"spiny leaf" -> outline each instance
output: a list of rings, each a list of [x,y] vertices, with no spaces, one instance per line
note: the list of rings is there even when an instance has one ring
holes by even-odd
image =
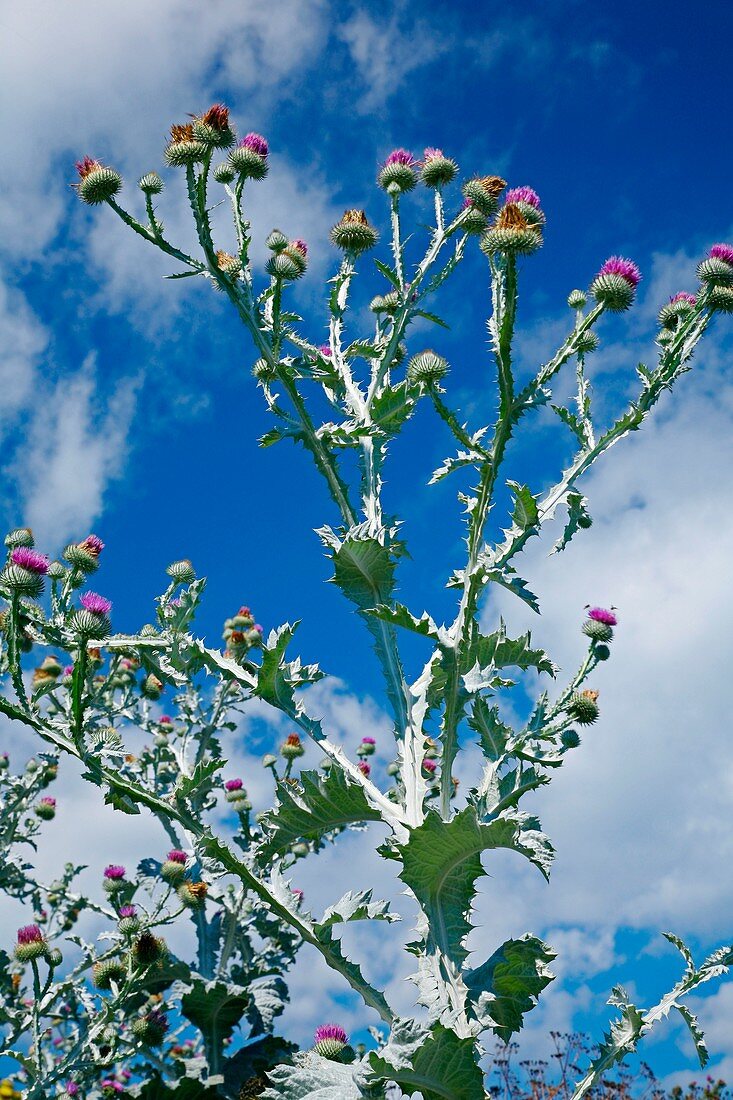
[[[566,524],[563,533],[553,546],[551,553],[561,552],[568,544],[573,536],[581,527],[586,528],[592,525],[592,519],[587,510],[587,502],[585,497],[577,492],[569,492],[566,499],[568,512]]]
[[[380,605],[367,611],[367,613],[393,625],[404,628],[424,637],[437,640],[439,636],[439,629],[433,620],[426,612],[418,619],[402,604],[397,603],[390,605]]]
[[[547,965],[557,956],[541,939],[526,933],[519,940],[511,939],[505,942],[485,963],[469,972],[464,979],[476,1004],[477,1017],[506,1042],[523,1027],[524,1015],[534,1008],[542,991],[554,978]]]
[[[682,1004],[676,1004],[675,1007],[687,1025],[694,1041],[699,1062],[701,1068],[705,1068],[709,1058],[709,1054],[703,1033],[699,1025],[697,1018],[688,1007]]]
[[[530,591],[525,580],[521,578],[511,566],[505,566],[501,569],[488,569],[484,575],[487,582],[497,583],[510,591],[524,602],[534,611],[539,614],[540,610],[538,599],[535,594]]]
[[[445,329],[450,329],[450,325],[441,318],[435,314],[424,310],[417,310],[414,316],[419,316]]]
[[[514,731],[500,720],[497,706],[491,706],[484,697],[480,696],[474,700],[468,725],[479,734],[480,744],[485,756],[491,761],[497,762],[503,758],[507,750],[507,746],[514,736]]]
[[[181,997],[181,1011],[184,1017],[196,1026],[213,1045],[217,1046],[230,1037],[244,1015],[250,1003],[250,999],[246,991],[241,988],[222,981],[205,981],[194,976],[190,990]]]
[[[418,1091],[425,1100],[474,1100],[485,1095],[483,1085],[483,1075],[476,1062],[474,1040],[469,1037],[461,1039],[451,1030],[438,1023],[428,1031],[415,1021],[401,1019],[393,1026],[389,1042],[380,1051],[369,1054],[369,1063],[374,1074],[380,1078],[396,1082],[407,1096],[412,1096]]]
[[[401,289],[399,281],[396,272],[390,267],[378,259],[375,259],[375,265],[380,272],[386,277],[396,290],[400,291]]]
[[[394,386],[387,386],[374,398],[371,409],[372,421],[384,432],[388,434],[395,434],[401,428],[414,408],[416,400],[414,392],[405,380]]]
[[[359,1100],[363,1094],[356,1084],[352,1067],[332,1060],[326,1059],[315,1053],[309,1052],[294,1055],[293,1065],[280,1065],[267,1072],[269,1085],[262,1094],[261,1100]]]
[[[322,920],[315,926],[320,929],[337,924],[355,921],[380,919],[390,922],[396,921],[400,919],[398,915],[391,912],[389,908],[389,902],[384,900],[372,901],[373,890],[369,889],[365,891],[349,891],[336,903],[325,911]]]
[[[508,481],[507,484],[514,494],[514,508],[512,514],[512,521],[522,530],[535,526],[538,522],[539,516],[536,497],[531,492],[529,488],[514,481]]]

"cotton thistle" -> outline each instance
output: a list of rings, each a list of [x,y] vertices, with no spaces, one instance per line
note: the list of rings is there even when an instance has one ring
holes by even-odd
[[[34,812],[41,820],[51,820],[55,817],[56,811],[56,799],[50,796],[43,796],[34,807]]]
[[[335,1024],[324,1024],[317,1028],[314,1035],[314,1052],[327,1059],[334,1059],[338,1057],[348,1043],[348,1036],[343,1028]]]
[[[150,931],[143,931],[132,946],[132,958],[137,965],[148,967],[164,958],[167,953],[167,947],[164,939],[154,936]]]
[[[185,881],[177,888],[177,894],[182,903],[187,907],[194,910],[203,908],[205,904],[208,888],[207,884],[201,881]]]
[[[417,163],[412,154],[407,150],[401,148],[395,150],[389,154],[379,171],[377,178],[378,185],[390,193],[398,194],[412,190],[415,186],[417,179],[416,171]]]
[[[172,579],[175,583],[186,584],[192,583],[196,578],[196,574],[191,562],[187,559],[182,559],[173,562],[166,568],[166,572]]]
[[[357,768],[362,774],[365,778],[369,778],[371,773],[371,766],[366,760],[362,759],[357,764]]]
[[[449,370],[449,365],[447,360],[433,351],[428,349],[412,357],[407,367],[407,380],[415,385],[422,384],[432,386],[445,377]]]
[[[19,547],[32,548],[35,544],[33,533],[30,528],[24,527],[14,529],[5,536],[4,543],[11,550]]]
[[[170,884],[175,884],[181,881],[185,875],[185,868],[187,861],[187,856],[184,851],[177,849],[173,849],[168,852],[166,859],[162,864],[161,869],[161,877]]]
[[[613,627],[617,625],[618,620],[613,610],[596,607],[588,609],[588,616],[582,627],[583,633],[595,642],[608,643],[613,639]]]
[[[214,105],[203,115],[194,119],[192,125],[194,138],[210,148],[227,148],[234,144],[235,136],[229,124],[229,109],[224,105],[219,103]]]
[[[441,149],[429,147],[424,150],[420,174],[422,182],[428,187],[435,188],[447,185],[454,179],[458,171],[458,166],[455,161],[445,155]]]
[[[44,578],[48,571],[49,563],[48,558],[29,547],[21,546],[11,549],[10,558],[0,574],[0,584],[16,595],[23,595],[35,598],[39,596],[43,590]]]
[[[207,150],[207,144],[196,137],[192,123],[172,125],[170,131],[170,140],[165,151],[165,158],[168,164],[174,167],[183,167],[201,160],[205,157]]]
[[[164,183],[157,171],[152,171],[142,176],[138,181],[138,185],[141,191],[147,196],[159,195],[164,189]]]
[[[265,266],[267,273],[277,280],[293,281],[303,275],[307,267],[307,258],[308,250],[306,242],[301,239],[296,239],[289,242],[283,250],[276,251],[267,261]]]
[[[225,791],[225,798],[228,803],[232,804],[233,808],[241,812],[252,807],[247,798],[247,792],[240,778],[234,778],[226,781],[224,785]]]
[[[89,205],[97,205],[113,198],[121,190],[122,180],[120,175],[115,169],[103,165],[98,161],[86,155],[82,160],[76,162],[75,166],[80,180],[74,185],[81,199]]]
[[[669,302],[664,305],[659,312],[658,319],[660,326],[667,329],[674,330],[680,321],[689,316],[696,303],[696,296],[690,293],[682,291],[670,297]]]
[[[117,894],[126,888],[128,884],[126,878],[126,870],[124,866],[120,865],[111,864],[105,867],[103,874],[103,889],[109,894]]]
[[[84,638],[105,638],[111,631],[109,616],[112,606],[111,602],[104,597],[92,591],[87,591],[80,596],[81,609],[73,612],[71,620],[72,629]]]
[[[97,961],[92,968],[92,980],[97,989],[106,991],[111,989],[113,983],[118,986],[124,982],[127,970],[123,961],[116,958],[112,958]]]
[[[465,232],[471,235],[477,235],[482,233],[487,229],[488,223],[488,217],[470,197],[466,197],[463,202],[460,215],[460,228]]]
[[[356,750],[357,755],[362,757],[373,755],[376,750],[376,742],[374,738],[370,736],[364,736],[361,741]]]
[[[119,917],[119,929],[121,933],[128,936],[133,935],[138,933],[140,929],[140,920],[137,914],[137,910],[135,905],[125,905],[120,907],[118,915]]]
[[[464,196],[472,202],[484,215],[489,216],[496,210],[499,198],[506,185],[506,181],[498,176],[491,175],[483,177],[475,177],[465,182],[462,189]]]
[[[242,270],[242,266],[239,258],[223,250],[217,250],[216,255],[217,265],[218,269],[231,278],[237,279]]]
[[[378,234],[375,228],[371,226],[364,211],[357,209],[351,209],[344,212],[341,220],[330,230],[330,237],[333,244],[345,252],[357,255],[374,247],[378,239]]]
[[[712,286],[728,286],[733,285],[733,245],[719,242],[711,247],[707,257],[698,265],[697,272],[702,282]]]
[[[545,223],[546,219],[541,207],[540,197],[534,189],[525,185],[509,189],[504,196],[505,203],[516,205],[529,225],[541,228]]]
[[[158,1046],[162,1043],[169,1028],[169,1023],[165,1014],[157,1009],[152,1009],[143,1016],[133,1021],[131,1028],[133,1035],[144,1044],[148,1046]]]
[[[17,940],[14,950],[14,956],[19,962],[26,963],[47,955],[49,950],[47,942],[39,926],[35,924],[31,924],[18,929]]]
[[[143,696],[151,700],[155,701],[160,698],[163,692],[164,686],[162,682],[156,675],[151,673],[146,677],[141,686],[141,692]]]
[[[100,555],[104,548],[105,544],[98,536],[91,534],[78,544],[70,544],[64,551],[63,556],[67,562],[85,574],[94,573],[98,569]]]
[[[537,223],[531,225],[517,204],[507,203],[501,208],[495,223],[481,236],[480,247],[488,256],[497,253],[520,255],[528,255],[537,250],[542,244],[542,236]]]
[[[282,744],[280,748],[280,752],[283,757],[288,760],[292,760],[304,755],[305,750],[301,742],[300,736],[296,733],[291,733]]]
[[[592,690],[585,690],[581,692],[574,692],[565,708],[567,713],[581,725],[589,725],[596,721],[600,714],[597,702],[599,692]]]
[[[612,312],[621,312],[629,308],[633,301],[636,289],[641,278],[637,265],[631,260],[617,256],[612,256],[603,264],[591,285],[590,290],[597,302]]]

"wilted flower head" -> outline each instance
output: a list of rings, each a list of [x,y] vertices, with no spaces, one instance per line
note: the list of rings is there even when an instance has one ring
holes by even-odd
[[[608,626],[616,626],[619,620],[613,610],[596,607],[591,607],[588,611],[588,618]]]
[[[120,880],[124,878],[126,874],[126,870],[124,866],[118,865],[108,865],[103,871],[104,878],[111,880]]]
[[[509,203],[516,203],[523,202],[540,210],[540,199],[538,194],[530,186],[521,186],[508,190],[504,200]]]
[[[177,143],[185,142],[194,140],[193,124],[189,123],[184,124],[175,124],[171,125],[170,130],[171,138],[172,142]]]
[[[100,162],[95,159],[85,155],[81,160],[76,162],[75,167],[80,179],[83,180],[92,172],[103,167]]]
[[[417,163],[411,152],[402,148],[398,148],[390,153],[385,160],[385,165],[398,164],[411,167]]]
[[[172,862],[176,863],[185,864],[187,861],[187,855],[183,850],[173,849],[168,852],[167,859]]]
[[[49,561],[46,556],[28,547],[17,547],[11,553],[11,561],[15,564],[31,572],[41,575],[47,574],[49,566]]]
[[[221,103],[212,105],[209,109],[202,117],[202,122],[209,126],[216,131],[222,132],[226,130],[229,124],[229,109]]]
[[[316,1030],[314,1036],[314,1043],[320,1043],[329,1040],[333,1040],[339,1043],[346,1044],[348,1040],[348,1036],[344,1029],[339,1025],[333,1024],[325,1024],[319,1026]]]
[[[627,282],[631,287],[636,288],[641,278],[641,274],[636,264],[632,260],[617,256],[613,256],[606,260],[600,269],[598,275],[610,274],[619,276]],[[731,254],[733,263],[733,248]]]
[[[717,243],[712,246],[709,252],[709,257],[719,259],[733,267],[733,245],[722,243]]]
[[[110,601],[96,593],[90,591],[83,593],[80,599],[81,605],[88,611],[94,614],[103,615],[107,615],[111,611],[112,605]]]
[[[94,556],[98,556],[105,547],[105,543],[97,536],[93,534],[89,534],[78,546]]]
[[[251,132],[238,142],[240,147],[248,149],[255,153],[262,158],[267,158],[269,151],[269,146],[267,140],[262,136],[254,132]]]
[[[229,791],[240,790],[243,786],[243,781],[239,778],[234,778],[226,781],[224,785],[226,790]]]

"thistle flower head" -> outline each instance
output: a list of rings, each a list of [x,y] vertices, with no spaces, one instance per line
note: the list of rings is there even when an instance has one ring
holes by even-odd
[[[362,743],[370,744],[375,745],[376,743],[376,739],[367,735],[362,737]]]
[[[329,344],[324,344],[318,347],[319,353],[326,358],[332,358],[332,351]]]
[[[17,943],[21,945],[25,945],[44,942],[44,936],[39,926],[35,924],[31,924],[18,929],[17,934]]]
[[[348,1036],[344,1029],[339,1025],[335,1024],[325,1024],[319,1026],[316,1030],[314,1036],[314,1043],[320,1043],[329,1040],[335,1041],[345,1045],[348,1041]]]
[[[124,866],[120,865],[108,865],[104,870],[103,875],[105,879],[116,881],[124,879],[126,874],[126,870]]]
[[[636,288],[641,279],[641,274],[636,264],[631,260],[618,256],[613,256],[608,258],[598,272],[599,276],[608,274],[621,276],[632,288]],[[733,262],[733,248],[731,251],[731,262]]]
[[[56,798],[51,796],[45,796],[40,799],[40,804],[47,806],[51,808],[56,808]]]
[[[364,778],[369,778],[371,771],[371,767],[369,763],[365,760],[361,760],[357,765],[358,770],[366,777]]]
[[[101,163],[95,159],[85,155],[80,161],[75,162],[75,167],[80,179],[84,180],[90,173],[103,167]]]
[[[307,244],[304,240],[300,239],[296,239],[289,243],[291,247],[300,252],[303,257],[306,257],[308,253],[308,248]]]
[[[422,762],[422,769],[429,773],[432,774],[437,770],[437,764],[435,760],[431,758],[424,758]]]
[[[21,546],[12,550],[11,555],[11,561],[16,565],[38,575],[43,575],[47,574],[49,566],[49,561],[46,556],[30,548]]]
[[[424,149],[423,158],[424,162],[432,159],[441,158],[444,156],[442,149],[432,147],[428,147]]]
[[[185,864],[187,861],[187,857],[186,852],[176,849],[171,849],[167,855],[167,860],[180,864]]]
[[[75,1082],[70,1080],[66,1082],[65,1089],[66,1094],[73,1097],[79,1095],[79,1086]]]
[[[211,106],[208,110],[202,117],[202,122],[218,132],[223,132],[228,128],[229,122],[229,109],[224,105],[220,103]]]
[[[89,534],[83,541],[78,544],[80,548],[85,550],[97,558],[105,547],[105,543],[97,536],[93,534]]]
[[[682,291],[670,297],[670,303],[684,302],[693,307],[696,303],[696,296],[688,292]]]
[[[506,203],[525,203],[532,206],[536,209],[540,210],[540,200],[539,196],[533,188],[526,185],[510,189],[506,194],[505,199]]]
[[[390,152],[385,161],[385,165],[399,164],[404,166],[411,167],[417,163],[411,152],[403,148],[399,148]]]
[[[710,257],[719,259],[733,267],[733,245],[722,243],[717,243],[712,246],[708,253]]]
[[[267,140],[258,133],[252,132],[246,135],[239,143],[239,147],[248,149],[264,159],[269,155],[269,146]]]
[[[596,607],[591,607],[588,611],[588,618],[592,620],[612,627],[617,625],[618,619],[613,610]]]
[[[234,778],[225,782],[224,786],[227,791],[233,791],[242,789],[243,785],[243,781],[239,778]]]
[[[93,614],[105,616],[111,611],[112,605],[110,601],[95,592],[87,591],[81,595],[80,602],[83,608]]]
[[[120,907],[119,912],[119,917],[123,919],[135,918],[137,916],[136,905],[125,905]]]
[[[159,724],[165,725],[172,724],[172,720],[171,716],[165,714],[160,716],[159,720]]]

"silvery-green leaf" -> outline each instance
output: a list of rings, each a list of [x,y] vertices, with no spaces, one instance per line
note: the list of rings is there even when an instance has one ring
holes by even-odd
[[[475,1004],[477,1017],[484,1026],[489,1026],[506,1043],[523,1025],[525,1015],[534,1008],[542,991],[554,978],[548,966],[557,955],[543,941],[527,933],[519,939],[509,939],[484,963],[463,976]]]
[[[180,1003],[182,1014],[213,1042],[218,1044],[230,1037],[250,1006],[250,997],[242,988],[223,981],[207,981],[192,975],[190,990],[182,995]]]
[[[703,1032],[699,1025],[697,1018],[688,1007],[682,1004],[676,1004],[675,1007],[686,1024],[690,1032],[694,1042],[699,1062],[701,1068],[705,1067],[709,1059],[709,1053],[706,1044]]]
[[[394,1025],[388,1043],[378,1052],[372,1052],[367,1060],[375,1076],[396,1082],[408,1097],[420,1092],[424,1100],[477,1100],[484,1097],[483,1075],[476,1062],[475,1041],[469,1037],[461,1039],[451,1030],[438,1023],[428,1031],[415,1021],[401,1020]]]
[[[360,1100],[362,1094],[355,1082],[353,1067],[324,1058],[312,1052],[294,1055],[293,1066],[279,1065],[267,1073],[270,1084],[262,1094],[262,1100]]]
[[[349,891],[335,904],[326,909],[321,920],[317,925],[321,928],[341,923],[353,921],[381,919],[389,922],[398,921],[400,917],[390,911],[389,902],[384,900],[372,901],[373,890],[369,889],[365,891]]]
[[[567,496],[567,519],[563,533],[555,543],[551,552],[556,553],[561,551],[566,547],[573,536],[583,525],[589,526],[591,519],[586,507],[587,502],[581,493],[569,492]]]

